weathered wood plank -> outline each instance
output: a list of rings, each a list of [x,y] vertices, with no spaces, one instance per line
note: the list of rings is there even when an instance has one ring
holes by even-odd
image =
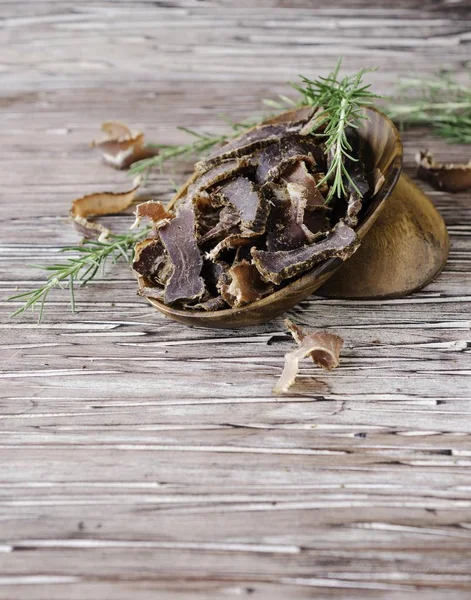
[[[471,212],[468,194],[451,195],[434,191],[419,182],[445,217],[451,237],[450,261],[438,280],[410,298],[364,303],[310,298],[291,313],[303,325],[333,329],[347,340],[340,369],[326,375],[306,360],[292,393],[276,399],[271,391],[291,342],[280,320],[243,331],[194,330],[165,320],[136,295],[134,281],[126,266],[116,266],[106,278],[77,293],[77,313],[69,313],[67,294],[54,291],[41,327],[29,316],[11,321],[6,296],[37,285],[42,275],[25,264],[56,262],[59,248],[77,240],[65,217],[72,198],[101,189],[123,189],[130,183],[126,175],[104,167],[88,147],[102,121],[115,117],[145,131],[149,140],[171,144],[186,139],[176,125],[222,131],[221,112],[237,119],[261,113],[260,99],[282,92],[297,73],[326,75],[340,53],[346,69],[380,66],[369,78],[377,91],[391,94],[398,76],[450,68],[465,81],[471,34],[469,1],[400,0],[388,6],[363,0],[338,0],[328,4],[306,0],[264,0],[260,2],[128,1],[0,0],[1,91],[0,314],[0,600],[150,599],[207,600],[238,596],[264,600],[318,598],[469,599],[471,587],[471,316]],[[405,172],[414,177],[414,154],[419,148],[429,147],[439,157],[456,161],[469,159],[469,148],[447,145],[422,128],[404,133]],[[168,200],[173,188],[166,174],[153,173],[145,192],[160,200]],[[114,230],[126,230],[130,215],[106,219]],[[171,175],[180,182],[192,165],[179,165]]]

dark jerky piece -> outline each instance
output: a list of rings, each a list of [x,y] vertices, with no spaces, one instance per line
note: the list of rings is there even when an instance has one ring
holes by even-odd
[[[293,200],[290,196],[285,185],[280,185],[272,184],[271,187],[273,205],[268,220],[267,229],[266,246],[269,251],[290,250],[298,247],[308,242],[308,237],[309,231],[303,222],[304,218],[305,200],[300,195]]]
[[[238,231],[237,227],[240,222],[240,217],[236,210],[231,206],[226,206],[218,213],[219,218],[218,222],[210,229],[205,234],[201,236],[198,242],[201,245],[211,242],[218,242],[223,238],[235,233]]]
[[[419,152],[416,156],[416,162],[418,166],[417,176],[431,185],[436,189],[454,193],[467,190],[471,187],[471,160],[466,164],[440,163],[436,162],[432,154],[427,150],[423,152]]]
[[[156,299],[162,301],[163,301],[164,297],[164,288],[160,286],[157,286],[151,281],[147,278],[139,275],[138,280],[138,295],[143,297]]]
[[[348,192],[357,194],[361,197],[365,197],[368,193],[370,188],[364,164],[361,158],[363,145],[363,140],[355,129],[347,128],[347,140],[351,147],[348,152],[351,158],[346,158],[344,164],[350,178],[345,178],[344,183]]]
[[[239,159],[237,160],[229,160],[217,165],[202,173],[193,183],[189,188],[187,197],[188,201],[192,201],[196,197],[202,192],[223,181],[231,177],[250,166],[250,159]]]
[[[210,260],[205,259],[203,263],[201,274],[205,282],[206,288],[211,296],[216,296],[219,292],[217,286],[219,279],[223,272],[227,269],[227,265],[222,262],[214,262]]]
[[[195,234],[197,239],[199,239],[218,224],[220,215],[220,206],[214,206],[212,198],[208,193],[203,191],[197,194],[192,201],[195,218]]]
[[[193,310],[203,310],[208,312],[226,309],[229,307],[225,300],[220,296],[216,296],[205,301],[192,305],[185,305],[185,308]]]
[[[251,181],[244,177],[237,177],[222,187],[220,191],[230,204],[236,208],[240,216],[242,229],[246,229],[255,233],[264,233],[266,222],[269,211],[269,206],[267,200],[261,192],[256,189]]]
[[[180,300],[187,300],[201,298],[205,290],[204,280],[200,275],[203,264],[203,260],[196,244],[195,235],[195,222],[193,209],[191,205],[183,204],[176,217],[160,230],[160,237],[168,253],[171,262],[174,268],[165,288],[165,303],[171,303]]]
[[[361,141],[356,132],[350,130],[348,135],[349,143],[353,146],[349,152],[352,158],[345,159],[345,166],[350,178],[344,178],[344,183],[347,190],[349,192],[345,222],[349,227],[356,227],[358,223],[358,217],[362,209],[363,199],[369,192],[370,186],[364,165],[360,157],[359,149],[358,145]]]
[[[325,199],[321,190],[326,190],[326,186],[317,187],[320,179],[318,174],[315,176],[310,173],[307,168],[306,163],[302,161],[296,164],[291,168],[286,171],[283,175],[283,180],[289,183],[294,183],[304,186],[308,191],[308,199],[307,206],[310,207],[325,205]]]
[[[246,232],[242,233],[238,232],[228,236],[219,242],[211,251],[206,254],[206,257],[211,260],[215,260],[218,259],[222,252],[226,250],[237,249],[242,246],[253,245],[255,237],[256,239],[259,235],[252,232]]]
[[[346,189],[351,193],[360,194],[361,198],[367,195],[369,191],[369,184],[364,165],[360,159],[357,161],[351,161],[347,159],[345,166],[350,176],[351,180],[349,179],[345,181]]]
[[[272,199],[273,205],[268,219],[266,244],[268,251],[291,250],[312,242],[329,229],[329,222],[327,217],[328,209],[323,205],[313,205],[310,211],[307,210],[310,193],[307,188],[297,183],[289,183],[288,186],[271,184]]]
[[[331,211],[330,207],[326,206],[320,206],[313,210],[306,210],[304,218],[304,224],[314,236],[315,240],[327,233],[331,227],[331,223],[330,219]]]
[[[273,286],[263,281],[256,267],[246,260],[244,260],[239,263],[234,265],[221,275],[218,287],[224,300],[232,307],[240,307],[256,301],[273,292]]]
[[[277,142],[281,137],[300,130],[300,124],[279,123],[281,124],[273,124],[261,125],[240,136],[214,151],[205,159],[196,164],[196,169],[204,171],[218,164],[231,158],[244,156],[251,154],[256,150],[263,148],[274,142]]]
[[[303,161],[312,165],[318,165],[321,169],[323,165],[323,154],[321,148],[306,138],[299,136],[289,136],[281,139],[279,142],[269,146],[261,153],[259,163],[255,175],[255,179],[257,183],[262,184],[269,181],[273,181],[280,177],[287,168],[296,163]]]
[[[297,276],[305,272],[320,262],[333,257],[338,257],[344,260],[353,254],[359,245],[355,232],[343,222],[339,222],[328,236],[322,241],[288,251],[269,252],[252,249],[253,262],[265,280],[280,285],[285,279]]]
[[[156,239],[147,239],[137,243],[135,247],[134,258],[132,268],[138,273],[145,276],[151,280],[164,285],[173,271],[173,267],[170,261],[167,253],[160,240]]]
[[[301,224],[306,236],[306,241],[311,242],[322,233],[327,230],[320,225],[325,221],[326,215],[330,212],[330,208],[324,204],[320,205],[315,200],[314,202],[309,190],[301,184],[291,183],[287,183],[287,189],[297,222]],[[314,214],[319,214],[323,216],[325,220],[319,220],[310,216]]]

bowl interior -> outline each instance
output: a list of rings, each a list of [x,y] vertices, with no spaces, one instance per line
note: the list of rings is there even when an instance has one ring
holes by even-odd
[[[189,325],[223,328],[236,328],[264,323],[278,316],[306,298],[322,285],[344,262],[339,258],[331,258],[317,265],[311,270],[272,294],[247,306],[211,312],[176,309],[168,306],[156,299],[148,298],[149,302],[161,312],[171,318]],[[360,141],[360,156],[365,165],[367,172],[377,168],[384,177],[384,183],[374,197],[369,200],[360,216],[359,224],[356,230],[360,240],[364,237],[379,215],[396,183],[401,172],[403,151],[399,133],[392,121],[374,107],[363,108],[365,118],[358,130]],[[266,122],[278,122],[289,121],[297,111],[289,111]],[[192,177],[173,198],[173,203],[183,196]]]

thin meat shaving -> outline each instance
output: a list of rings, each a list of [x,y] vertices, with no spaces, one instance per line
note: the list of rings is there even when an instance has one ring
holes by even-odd
[[[89,194],[74,200],[71,206],[70,213],[75,229],[86,238],[93,238],[98,237],[98,241],[104,241],[110,234],[110,230],[101,224],[92,222],[88,218],[94,216],[100,216],[120,213],[131,205],[141,184],[139,178],[131,190],[124,192],[101,192]]]
[[[101,129],[104,134],[103,138],[91,141],[90,146],[99,150],[105,163],[117,169],[126,169],[135,162],[154,156],[158,154],[158,150],[145,145],[144,134],[140,132],[133,132],[125,124],[110,121],[102,124]]]
[[[296,341],[300,345],[297,349],[285,355],[285,364],[282,374],[273,390],[277,394],[287,392],[294,382],[298,373],[300,360],[310,355],[316,364],[324,369],[329,370],[336,368],[339,364],[339,355],[344,342],[342,338],[326,331],[320,331],[306,334],[301,328],[290,321],[286,319],[285,323]]]

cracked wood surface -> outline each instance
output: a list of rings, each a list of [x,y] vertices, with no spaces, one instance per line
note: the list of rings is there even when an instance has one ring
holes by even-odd
[[[2,137],[0,224],[1,355],[0,390],[0,600],[162,599],[212,600],[238,597],[264,600],[317,598],[466,599],[471,596],[471,237],[470,194],[441,194],[420,183],[444,215],[451,237],[451,257],[443,274],[419,294],[399,300],[350,302],[310,298],[289,314],[299,324],[336,331],[347,340],[340,367],[328,375],[305,360],[299,380],[288,395],[274,398],[271,391],[291,342],[279,319],[263,327],[231,332],[191,329],[164,319],[136,295],[135,282],[125,266],[113,267],[106,278],[77,293],[77,313],[69,313],[67,292],[52,293],[43,324],[36,327],[32,315],[11,321],[5,297],[38,284],[42,275],[25,264],[56,262],[58,247],[78,241],[65,219],[71,199],[100,189],[126,189],[127,176],[103,166],[87,146],[102,122],[114,117],[145,131],[149,140],[170,144],[186,139],[176,125],[222,131],[218,113],[241,119],[260,111],[260,98],[287,91],[284,82],[300,73],[325,75],[341,53],[347,70],[380,66],[369,78],[378,92],[391,93],[398,75],[431,74],[441,67],[454,70],[464,82],[471,38],[469,1],[402,0],[392,3],[338,0],[327,4],[309,0],[245,2],[24,0],[0,2],[0,98]],[[405,172],[414,176],[414,153],[425,146],[447,161],[468,159],[470,147],[448,146],[423,129],[405,132]],[[148,192],[158,200],[168,200],[173,188],[166,175],[152,174]],[[129,215],[106,219],[115,230],[123,230],[132,222]],[[190,166],[177,167],[171,177],[180,182]]]

